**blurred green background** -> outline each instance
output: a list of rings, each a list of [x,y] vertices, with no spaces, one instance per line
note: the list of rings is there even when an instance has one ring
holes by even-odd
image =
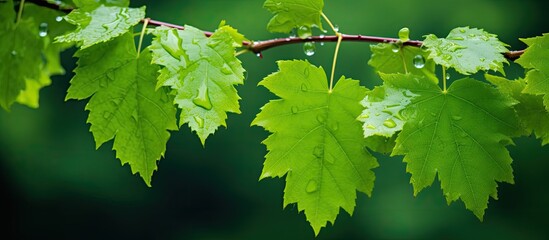
[[[166,156],[159,163],[150,188],[116,159],[110,142],[97,150],[86,122],[85,102],[63,101],[75,65],[74,48],[63,53],[63,62],[68,74],[55,77],[53,85],[41,91],[40,109],[34,110],[15,104],[11,112],[0,111],[0,177],[2,217],[6,221],[0,234],[1,239],[314,239],[313,231],[294,205],[282,209],[283,179],[258,180],[266,150],[261,142],[268,135],[262,128],[249,126],[259,108],[274,96],[256,84],[265,76],[277,70],[275,60],[301,58],[330,69],[335,44],[319,46],[314,56],[306,57],[299,45],[285,46],[265,51],[262,60],[250,53],[240,57],[247,72],[246,84],[238,87],[241,98],[242,115],[230,114],[227,129],[222,128],[207,140],[205,149],[186,126],[171,135]],[[546,172],[549,167],[549,146],[541,147],[539,141],[530,137],[516,139],[516,145],[509,148],[514,161],[515,185],[500,184],[498,201],[491,199],[482,223],[458,201],[448,207],[437,182],[414,198],[402,157],[379,156],[380,167],[375,170],[377,177],[372,199],[360,193],[353,217],[342,211],[334,225],[323,229],[317,239],[548,239],[549,194],[546,187],[549,182]],[[401,27],[410,27],[412,39],[420,39],[431,32],[442,38],[454,27],[463,26],[479,27],[496,34],[513,49],[522,49],[526,46],[517,39],[536,36],[549,31],[545,1],[485,0],[441,1],[432,0],[398,1],[392,0],[376,1],[326,0],[324,11],[343,33],[395,37]],[[198,0],[176,1],[133,1],[131,6],[147,5],[147,15],[153,19],[179,24],[189,24],[205,30],[214,30],[221,20],[225,20],[253,41],[285,36],[267,32],[265,27],[271,15],[262,8],[263,0]],[[381,82],[367,63],[370,53],[368,43],[346,43],[342,45],[336,74],[360,80],[363,85],[371,87]],[[511,62],[507,75],[512,78],[522,76],[522,72]]]

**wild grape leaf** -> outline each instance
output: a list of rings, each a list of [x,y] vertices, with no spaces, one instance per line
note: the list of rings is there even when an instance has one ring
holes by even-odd
[[[423,188],[431,185],[437,173],[448,204],[458,199],[462,200],[467,208],[482,220],[490,196],[497,200],[497,182],[514,183],[511,165],[512,160],[505,146],[512,143],[511,136],[516,136],[520,128],[516,115],[512,107],[515,102],[487,84],[468,78],[456,80],[445,93],[438,86],[422,77],[412,75],[392,74],[382,76],[387,87],[409,90],[417,95],[404,111],[406,115],[413,116],[408,118],[396,141],[393,155],[405,155],[404,160],[407,164],[407,172],[411,173],[411,182],[414,188],[414,194],[418,194]]]
[[[516,62],[528,70],[526,78],[525,77],[527,84],[523,92],[536,95],[543,95],[543,100],[546,110],[549,111],[549,33],[546,33],[541,36],[521,40],[529,46],[524,53]]]
[[[372,45],[370,47],[372,54],[368,64],[373,67],[378,71],[384,73],[409,73],[417,75],[423,75],[434,81],[435,83],[439,81],[435,73],[435,64],[433,60],[428,58],[428,52],[418,47],[406,46],[399,47],[394,44],[380,43],[382,44]]]
[[[481,70],[487,71],[488,70],[498,71],[503,73],[503,63],[508,63],[502,53],[507,52],[506,44],[498,40],[497,36],[480,29],[465,27],[460,27],[452,30],[446,38],[438,38],[432,34],[427,35],[423,43],[429,52],[429,58],[434,60],[434,62],[448,68],[453,68],[459,73],[467,75],[475,73]]]
[[[0,36],[5,40],[5,44],[0,44],[0,60],[2,64],[0,64],[0,106],[8,111],[10,107],[15,101],[21,92],[26,89],[26,79],[38,79],[40,75],[40,65],[42,64],[41,53],[43,46],[43,42],[40,38],[38,32],[38,27],[31,19],[22,19],[15,25],[15,17],[13,1],[9,0],[0,4]]]
[[[510,80],[500,77],[486,74],[485,76],[488,81],[497,86],[500,91],[501,92],[510,96],[518,102],[514,107],[515,110],[525,131],[523,135],[529,135],[533,133],[535,134],[537,138],[542,140],[542,145],[545,145],[549,143],[549,112],[546,111],[544,106],[542,97],[538,95],[533,95],[522,92],[527,85],[525,79]]]
[[[360,86],[358,81],[342,77],[331,92],[328,88],[326,74],[322,68],[318,68],[305,61],[278,61],[279,71],[267,77],[259,83],[281,98],[267,103],[251,124],[260,126],[272,133],[263,143],[267,146],[268,152],[260,178],[286,176],[286,186],[284,192],[284,206],[297,202],[299,212],[303,210],[316,235],[329,221],[333,224],[341,207],[351,215],[354,209],[357,190],[370,195],[375,177],[371,169],[378,166],[376,159],[365,150],[365,140],[362,135],[361,125],[356,119],[362,109],[359,102],[366,95],[366,89]]]
[[[106,43],[98,44],[86,49],[79,50],[75,55],[79,58],[78,64],[67,95],[67,99],[82,99],[91,98],[86,106],[86,110],[90,111],[88,121],[91,125],[90,130],[93,134],[97,148],[107,141],[114,139],[113,149],[116,150],[116,156],[121,160],[122,164],[129,163],[133,173],[139,173],[147,185],[150,185],[152,174],[157,168],[156,163],[163,155],[166,149],[166,144],[170,136],[168,130],[177,130],[175,114],[176,110],[172,103],[173,99],[164,88],[155,90],[158,66],[151,64],[151,57],[148,48],[140,54],[137,53],[132,33],[127,33]]]
[[[415,94],[408,90],[397,89],[393,88],[386,88],[382,86],[376,88],[368,93],[361,103],[365,108],[362,113],[358,118],[359,121],[363,122],[364,137],[366,138],[375,135],[389,137],[401,130],[405,120],[401,113],[401,112],[411,101]]]
[[[52,39],[73,29],[73,25],[68,24],[64,21],[62,16],[66,14],[59,11],[42,7],[32,4],[26,4],[24,8],[25,18],[31,18],[38,26],[39,35],[44,44],[44,48],[42,51],[42,60],[43,60],[39,66],[40,73],[37,79],[26,78],[26,86],[25,90],[21,91],[17,98],[17,102],[28,106],[32,108],[39,108],[39,93],[42,88],[50,85],[51,81],[50,76],[55,75],[64,74],[65,70],[62,66],[60,60],[60,53],[72,45],[71,44],[61,43],[53,43]]]
[[[235,44],[239,39],[230,26],[223,26],[209,37],[204,36],[204,32],[191,26],[185,26],[185,31],[165,28],[159,28],[154,31],[155,37],[151,46],[153,54],[153,63],[164,66],[159,77],[158,85],[171,87],[175,92],[175,102],[181,109],[180,126],[187,122],[190,128],[197,134],[203,145],[208,136],[214,133],[219,126],[226,126],[227,112],[240,113],[239,97],[234,86],[244,83],[244,70],[235,55]]]
[[[99,7],[91,9],[76,9],[66,16],[65,15],[65,20],[70,23],[77,26],[76,30],[55,38],[57,42],[74,43],[79,44],[82,50],[95,44],[108,41],[127,32],[144,18],[145,14],[145,7],[138,8],[134,8],[100,5]]]
[[[271,32],[290,33],[293,29],[305,26],[310,28],[315,27],[322,29],[322,25],[320,20],[324,4],[323,0],[265,0],[263,7],[274,14],[274,15],[267,25],[267,29]]]

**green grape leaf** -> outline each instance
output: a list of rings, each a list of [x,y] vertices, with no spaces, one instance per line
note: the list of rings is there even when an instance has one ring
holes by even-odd
[[[356,119],[362,109],[359,102],[366,95],[366,88],[360,86],[358,81],[342,77],[331,92],[328,88],[326,75],[323,69],[316,67],[305,61],[278,61],[279,71],[268,76],[259,83],[281,98],[267,103],[251,124],[260,126],[272,133],[263,143],[267,146],[268,152],[260,178],[286,176],[286,186],[284,192],[284,206],[297,202],[299,212],[303,210],[316,235],[329,221],[333,224],[341,207],[351,215],[354,209],[357,190],[370,195],[372,190],[375,177],[371,169],[378,166],[376,159],[365,150],[365,141],[361,132],[361,125]]]
[[[436,63],[448,68],[453,68],[459,73],[467,75],[475,73],[481,70],[487,71],[489,70],[498,71],[503,73],[503,63],[508,63],[502,53],[507,52],[506,44],[498,40],[497,36],[480,29],[465,27],[460,27],[452,30],[446,38],[437,38],[434,34],[427,35],[423,43],[429,53],[429,58],[434,60]]]
[[[405,120],[401,113],[402,110],[410,103],[412,98],[415,96],[411,91],[392,88],[386,88],[382,86],[374,88],[374,90],[368,92],[367,96],[360,102],[365,108],[358,118],[359,121],[363,122],[364,137],[366,138],[374,135],[387,137],[391,137],[398,131],[402,130]]]
[[[406,46],[399,47],[399,46],[395,44],[379,43],[381,44],[371,45],[370,48],[372,52],[372,56],[368,62],[369,65],[375,68],[375,70],[384,73],[409,73],[417,75],[424,75],[436,83],[439,81],[435,73],[435,64],[433,60],[428,58],[428,52],[418,47]]]
[[[40,75],[40,67],[42,63],[41,54],[43,47],[43,42],[40,38],[38,32],[38,27],[31,19],[22,19],[15,25],[15,18],[9,19],[8,16],[15,17],[12,0],[0,4],[0,16],[5,16],[0,24],[0,35],[6,40],[5,43],[0,45],[0,60],[3,64],[0,64],[0,92],[0,106],[6,110],[9,110],[11,105],[16,101],[21,92],[26,89],[26,83],[27,79],[38,79]]]
[[[523,92],[536,95],[543,95],[543,102],[547,111],[549,111],[549,33],[546,33],[541,36],[521,40],[529,46],[524,53],[516,62],[526,69],[530,69],[525,77],[527,84]]]
[[[514,107],[516,112],[525,131],[523,134],[528,135],[534,133],[538,139],[541,139],[543,145],[549,144],[549,112],[546,111],[544,106],[542,97],[538,95],[533,95],[525,93],[523,91],[527,85],[525,79],[510,80],[500,77],[486,74],[485,76],[488,81],[497,86],[500,91],[501,92],[510,96],[518,102]]]
[[[423,77],[411,75],[392,74],[382,76],[387,87],[391,86],[398,89],[407,89],[417,95],[404,111],[408,118],[396,141],[393,155],[404,155],[404,160],[407,164],[407,172],[411,173],[411,181],[416,196],[423,188],[431,185],[437,175],[448,204],[459,199],[463,201],[466,207],[482,220],[490,196],[497,200],[497,182],[514,182],[511,164],[512,160],[505,146],[512,143],[511,137],[516,136],[520,128],[516,115],[513,109],[514,100],[486,84],[470,78],[455,80],[446,92]]]
[[[399,134],[394,134],[391,138],[376,135],[365,138],[366,143],[366,147],[368,148],[372,151],[384,154],[390,154],[393,150],[395,146],[395,141],[398,135]]]
[[[79,44],[81,49],[83,49],[99,43],[108,41],[129,31],[134,26],[138,24],[145,15],[145,7],[138,8],[134,8],[100,5],[99,7],[92,9],[79,9],[73,10],[69,15],[65,16],[65,20],[70,23],[77,26],[76,30],[55,38],[56,42],[75,43]]]
[[[239,98],[235,86],[244,83],[244,72],[240,60],[236,59],[234,44],[240,41],[240,37],[235,37],[235,30],[225,24],[209,37],[205,37],[204,32],[191,26],[185,26],[185,31],[165,28],[158,28],[154,31],[155,37],[151,46],[153,54],[153,63],[164,66],[159,77],[158,85],[171,87],[175,92],[175,102],[181,109],[180,125],[187,123],[192,130],[196,132],[204,146],[207,137],[215,132],[219,126],[226,126],[227,112],[240,113]]]
[[[167,142],[170,136],[168,130],[176,130],[176,110],[172,103],[173,99],[165,88],[154,90],[157,77],[158,66],[151,64],[151,55],[148,48],[139,55],[136,51],[134,40],[131,33],[127,33],[106,43],[98,44],[86,49],[77,50],[76,56],[80,58],[66,98],[82,100],[91,97],[85,109],[90,111],[88,121],[91,125],[90,130],[93,134],[98,149],[105,142],[114,138],[113,148],[116,152],[117,158],[121,160],[122,164],[129,163],[133,173],[139,173],[149,187],[152,175],[157,168],[156,163],[164,154]]]
[[[39,108],[39,93],[42,88],[51,84],[50,76],[55,75],[64,74],[65,70],[62,66],[60,60],[60,53],[72,45],[64,43],[52,43],[51,39],[73,29],[74,27],[63,20],[64,13],[55,10],[49,9],[32,4],[26,4],[24,10],[25,16],[30,16],[34,22],[39,24],[39,35],[44,43],[44,48],[42,51],[42,63],[39,65],[40,73],[37,79],[26,79],[26,86],[25,90],[21,91],[17,99],[18,103],[26,105],[32,108]]]
[[[316,27],[322,30],[321,18],[322,10],[324,6],[323,0],[265,0],[263,7],[274,14],[274,15],[267,25],[267,29],[271,32],[289,33],[294,29],[304,26],[309,28]]]

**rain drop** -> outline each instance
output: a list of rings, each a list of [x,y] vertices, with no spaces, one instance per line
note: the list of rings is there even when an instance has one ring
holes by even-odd
[[[317,114],[317,118],[316,118],[319,123],[324,124],[326,119],[325,118],[324,116],[319,114],[318,116]]]
[[[314,42],[305,42],[303,46],[304,53],[308,56],[313,56],[315,53],[316,47]]]
[[[41,24],[40,22],[39,29],[39,36],[42,37],[46,37],[48,33],[48,24],[44,22],[42,22]]]
[[[400,51],[400,46],[397,44],[393,44],[391,45],[392,47],[392,52],[397,53]]]
[[[60,22],[63,21],[63,17],[61,16],[57,16],[55,19],[56,22]]]
[[[423,56],[421,55],[416,55],[413,59],[413,64],[415,68],[420,69],[424,67],[425,65],[425,60]]]
[[[207,110],[208,110],[212,109],[212,106],[210,98],[208,93],[208,89],[206,85],[204,84],[203,83],[199,89],[198,88],[197,95],[192,101],[194,104]]]
[[[294,114],[298,113],[299,110],[297,106],[293,106],[291,109],[291,112]]]
[[[231,68],[229,66],[225,65],[221,68],[221,72],[226,75],[231,75],[233,72]]]
[[[318,189],[318,185],[317,181],[313,180],[310,180],[307,185],[306,188],[306,192],[308,193],[312,193],[317,191]]]
[[[335,162],[335,158],[334,157],[330,155],[329,157],[324,158],[328,163],[333,164]]]
[[[109,119],[111,116],[112,115],[111,112],[104,112],[103,115],[104,120],[105,119]]]
[[[376,127],[370,124],[369,124],[365,126],[367,127],[366,128],[374,130],[372,129],[376,129]]]
[[[446,80],[449,80],[451,76],[450,73],[446,73],[446,78],[445,76]]]
[[[443,59],[448,61],[449,60],[453,59],[452,58],[452,56],[448,54],[447,54],[443,56]]]
[[[324,146],[320,145],[318,145],[314,148],[313,153],[313,155],[318,158],[323,158],[324,156]]]
[[[462,116],[457,115],[453,115],[455,116],[452,116],[452,119],[456,121],[458,121],[462,119]]]
[[[306,78],[308,78],[310,73],[310,69],[307,67],[305,68],[303,73]]]
[[[101,78],[99,81],[99,83],[100,87],[104,88],[108,86],[108,78]]]
[[[139,121],[139,115],[137,109],[135,109],[132,114],[132,118],[136,121]]]
[[[301,89],[303,92],[307,92],[308,90],[308,86],[304,83],[302,83],[301,88]]]
[[[459,30],[461,33],[465,33],[466,31],[464,28],[460,28]]]
[[[384,121],[383,124],[385,127],[390,128],[395,128],[397,125],[394,120],[390,119],[388,119]]]
[[[256,53],[256,56],[259,58],[263,58],[262,54],[260,53]]]
[[[12,49],[11,54],[12,56],[16,56],[17,55],[17,51],[13,50]]]
[[[484,58],[480,58],[480,60],[479,58],[480,62],[485,62],[487,60]]]
[[[369,118],[369,115],[367,114],[362,114],[364,115],[360,115],[359,118],[363,120],[365,120]]]
[[[307,38],[312,36],[312,33],[311,28],[310,28],[306,26],[302,26],[297,29],[297,36],[302,39]]]
[[[337,131],[339,128],[339,123],[335,122],[335,123],[330,124],[330,129],[331,127],[332,131]]]
[[[338,25],[336,25],[338,24],[334,25],[334,30],[337,32],[339,32],[340,29]]]
[[[203,128],[204,126],[204,119],[198,116],[193,116],[193,117],[199,128]]]
[[[291,29],[293,30],[291,31],[289,37],[291,38],[295,38],[296,37],[296,33],[295,29]]]

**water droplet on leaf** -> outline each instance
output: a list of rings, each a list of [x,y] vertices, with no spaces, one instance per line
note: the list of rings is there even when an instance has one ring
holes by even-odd
[[[197,96],[192,100],[194,104],[207,110],[213,109],[212,108],[212,106],[208,92],[208,88],[207,88],[206,84],[202,84],[200,88],[199,88],[197,92]]]
[[[365,126],[367,127],[366,128],[374,130],[372,129],[376,129],[376,127],[370,124],[369,124]]]
[[[445,76],[446,80],[449,80],[451,76],[450,73],[446,73],[446,78]]]
[[[106,78],[101,78],[99,81],[100,88],[101,87],[103,88],[108,87],[108,77]]]
[[[459,30],[461,33],[465,33],[466,31],[464,28],[460,28]]]
[[[203,128],[204,126],[204,119],[198,116],[193,116],[193,117],[199,128]]]
[[[339,128],[339,123],[337,122],[333,123],[332,124],[331,122],[330,127],[332,130],[333,131],[337,131]]]
[[[313,155],[318,158],[323,158],[324,156],[324,146],[322,145],[318,145],[314,148],[313,153]]]
[[[390,119],[388,119],[384,121],[383,124],[385,127],[390,128],[395,128],[397,125],[394,120]]]
[[[135,109],[132,113],[132,117],[135,121],[139,121],[139,115],[137,109]]]
[[[39,36],[42,37],[46,37],[48,33],[48,24],[44,22],[42,22],[41,24],[40,22],[39,29]]]
[[[391,47],[392,52],[397,53],[400,51],[400,46],[397,44],[393,44],[395,43],[391,44],[392,49]]]
[[[307,78],[308,78],[310,73],[310,69],[307,67],[306,67],[303,72],[304,76]]]
[[[462,116],[456,115],[455,115],[451,117],[453,118],[451,119],[458,121],[462,119]]]
[[[479,62],[485,62],[485,60],[487,59],[483,58],[478,59],[481,61]]]
[[[313,56],[315,54],[316,48],[315,43],[313,42],[305,42],[303,46],[304,53],[308,56]]]
[[[297,106],[293,106],[291,109],[291,112],[294,114],[298,113],[298,111],[299,111]]]
[[[60,22],[63,21],[63,17],[61,16],[57,16],[55,19],[56,22]]]
[[[226,75],[231,75],[233,72],[231,68],[227,65],[225,65],[221,68],[221,72]]]
[[[103,114],[103,118],[105,119],[109,119],[112,115],[111,112],[104,112]]]
[[[319,123],[324,124],[326,119],[325,118],[323,115],[320,114],[316,116],[318,117],[316,118]]]
[[[307,92],[308,90],[308,86],[304,83],[302,83],[301,88],[301,89],[303,92]]]
[[[424,67],[425,65],[425,60],[423,56],[421,55],[416,55],[413,59],[413,64],[415,68],[420,69]]]
[[[17,51],[13,50],[12,49],[11,54],[12,56],[16,56],[17,55]]]
[[[316,180],[310,180],[307,185],[306,188],[306,192],[308,193],[312,193],[317,191],[318,189],[318,184]]]

